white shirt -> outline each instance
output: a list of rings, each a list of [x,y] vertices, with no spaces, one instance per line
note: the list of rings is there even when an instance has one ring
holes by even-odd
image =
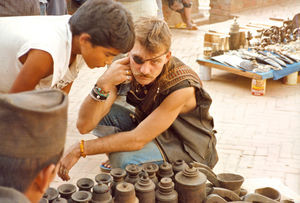
[[[0,92],[8,92],[15,80],[23,65],[18,59],[32,49],[38,49],[49,53],[52,57],[54,63],[53,66],[53,74],[45,78],[41,79],[36,88],[49,88],[49,87],[61,89],[69,84],[77,77],[79,70],[83,64],[83,60],[81,56],[77,56],[75,62],[69,67],[69,62],[71,54],[72,34],[68,22],[70,18],[69,14],[64,16],[40,16],[4,17],[0,18]]]

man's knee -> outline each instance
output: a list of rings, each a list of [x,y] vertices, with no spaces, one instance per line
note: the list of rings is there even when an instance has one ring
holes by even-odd
[[[120,168],[125,169],[125,167],[129,164],[141,164],[135,159],[135,155],[131,155],[131,153],[127,152],[116,152],[114,153],[110,153],[109,156],[110,163],[112,168]]]

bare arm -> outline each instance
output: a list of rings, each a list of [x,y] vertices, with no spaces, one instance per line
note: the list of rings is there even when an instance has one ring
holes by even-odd
[[[84,154],[90,155],[123,151],[132,151],[141,149],[144,145],[152,140],[157,136],[167,129],[174,121],[177,117],[179,113],[184,113],[190,111],[196,107],[195,91],[193,87],[190,87],[178,90],[177,90],[171,94],[162,102],[158,108],[154,111],[142,122],[134,129],[130,131],[109,135],[104,137],[86,141],[84,143]],[[58,174],[64,180],[69,180],[70,178],[68,172],[79,159],[80,157],[80,151],[79,144],[77,143],[70,148],[62,160],[60,170]],[[67,170],[66,173],[63,171]]]
[[[121,151],[132,151],[141,149],[146,144],[152,140],[157,136],[170,127],[179,114],[185,112],[189,111],[195,108],[196,104],[195,94],[193,86],[175,91],[166,98],[156,110],[152,112],[149,116],[134,129],[126,132],[122,132],[115,134],[92,140],[85,141],[85,154],[90,155],[104,153],[118,152]]]
[[[52,74],[53,72],[53,60],[50,54],[44,51],[40,50],[33,49],[28,52],[28,55],[26,60],[16,79],[13,84],[9,92],[12,93],[20,92],[29,90],[33,90],[42,78],[44,78]]]
[[[94,129],[101,119],[109,112],[112,105],[117,97],[117,90],[116,85],[117,85],[123,82],[127,79],[127,75],[126,71],[130,71],[129,62],[129,58],[127,57],[122,59],[116,60],[98,80],[96,84],[100,88],[105,91],[109,91],[109,97],[104,101],[100,102],[93,99],[88,95],[85,99],[80,108],[77,123],[77,127],[80,133],[85,134]]]

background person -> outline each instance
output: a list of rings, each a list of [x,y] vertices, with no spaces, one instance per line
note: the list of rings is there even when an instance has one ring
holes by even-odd
[[[103,67],[107,64],[110,64],[113,58],[120,53],[128,52],[133,46],[135,37],[132,19],[130,15],[121,4],[117,3],[112,0],[90,0],[85,3],[71,16],[36,16],[0,18],[0,39],[6,39],[0,41],[0,92],[18,92],[42,88],[56,88],[64,91],[69,92],[73,82],[77,76],[82,64],[85,62],[89,68]]]

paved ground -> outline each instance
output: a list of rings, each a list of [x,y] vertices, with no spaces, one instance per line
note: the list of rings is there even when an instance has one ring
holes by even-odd
[[[250,79],[218,70],[213,70],[212,80],[204,82],[204,86],[214,100],[210,111],[215,120],[215,127],[218,132],[217,137],[218,141],[217,146],[220,160],[214,170],[216,173],[227,172],[235,172],[243,175],[252,186],[259,182],[253,178],[257,178],[262,182],[281,189],[287,195],[300,200],[300,88],[299,79],[297,85],[293,86],[284,85],[281,81],[267,80],[266,95],[259,97],[250,95]],[[196,32],[177,30],[173,30],[173,54],[178,57],[198,71],[199,67],[195,60],[201,57],[204,32],[209,29],[213,29],[224,32],[228,32],[228,26],[232,21],[212,25],[202,26]],[[92,70],[84,69],[75,83],[70,94],[69,117],[69,123],[66,147],[82,139],[92,139],[93,135],[80,135],[76,129],[75,125],[80,104],[104,69]],[[279,17],[284,18],[291,17],[300,10],[300,2],[296,0],[291,0],[275,6],[239,13],[240,22],[253,21],[268,23],[268,17]],[[93,178],[99,172],[99,164],[107,158],[104,154],[81,159],[70,172],[72,178],[70,182],[75,183],[78,178],[85,177]],[[55,187],[63,182],[57,177],[51,185]]]

